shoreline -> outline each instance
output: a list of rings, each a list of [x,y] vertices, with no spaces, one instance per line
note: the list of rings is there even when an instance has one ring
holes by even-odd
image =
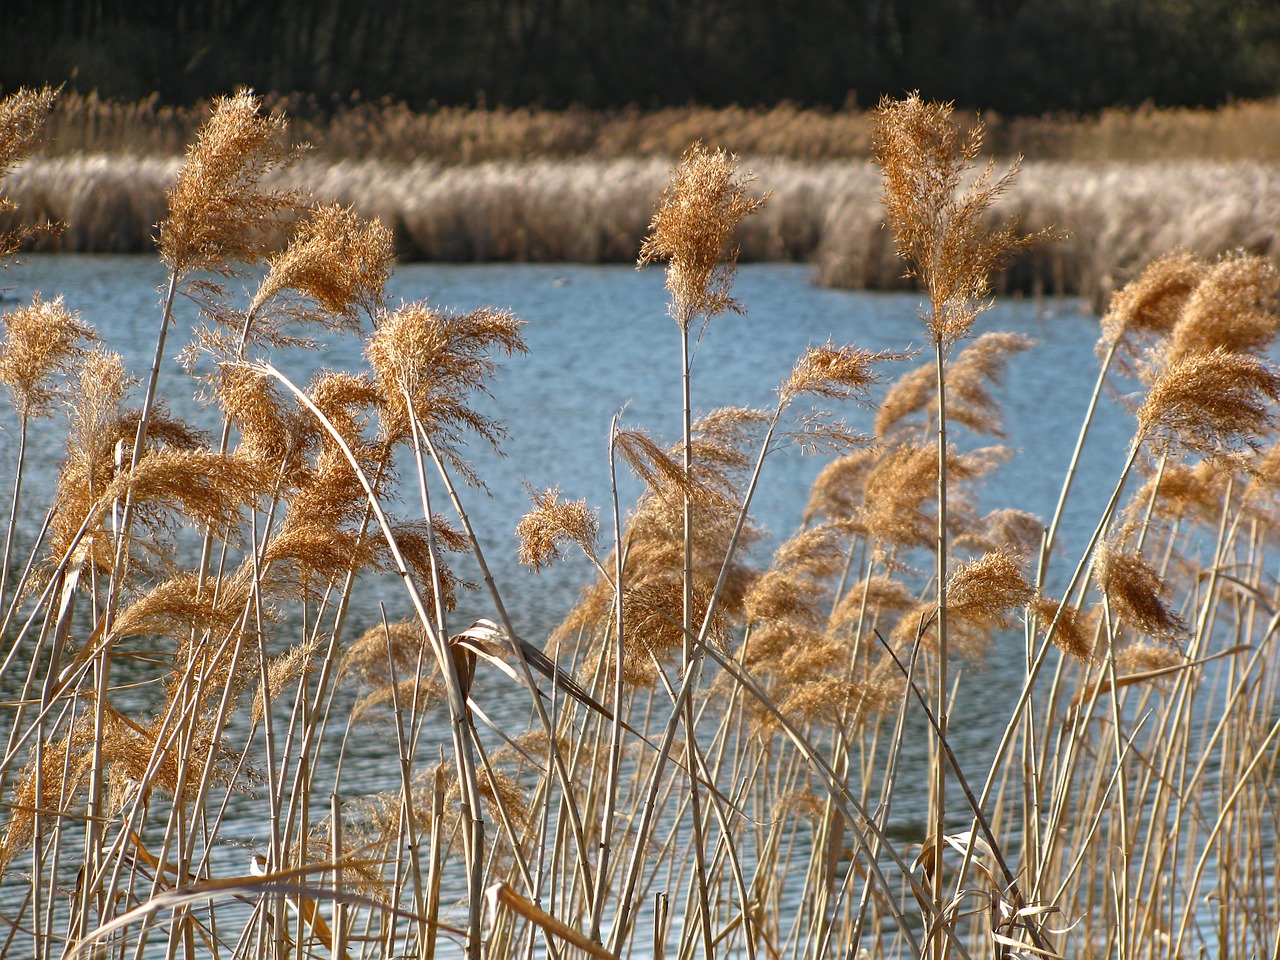
[[[312,197],[353,206],[362,216],[378,218],[393,231],[397,256],[403,261],[632,263],[672,165],[664,158],[495,161],[460,166],[421,160],[405,164],[370,159],[332,161],[312,156],[276,175],[278,186],[308,186]],[[1098,307],[1154,257],[1179,247],[1207,259],[1235,249],[1274,257],[1280,255],[1280,163],[1185,160],[1136,162],[1027,161],[1023,166],[1017,193],[998,202],[994,217],[1030,233],[1052,226],[1065,238],[1033,249],[993,278],[996,292],[1078,296]],[[907,289],[889,234],[881,228],[880,173],[862,161],[807,161],[745,157],[741,163],[756,175],[754,189],[772,193],[762,212],[745,224],[738,240],[743,261],[809,262],[819,286],[883,290]],[[32,247],[37,252],[124,253],[153,251],[154,225],[165,215],[165,192],[182,158],[112,154],[75,154],[27,160],[7,177],[7,192],[27,222],[54,220],[67,225],[61,235]]]

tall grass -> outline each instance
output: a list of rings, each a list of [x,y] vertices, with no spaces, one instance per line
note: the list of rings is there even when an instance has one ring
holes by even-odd
[[[294,93],[269,97],[266,106],[288,113],[293,120],[286,136],[293,145],[308,144],[326,160],[379,160],[396,164],[426,158],[445,165],[545,159],[593,158],[600,160],[655,156],[674,161],[690,142],[701,140],[742,155],[810,161],[869,159],[874,115],[852,107],[836,112],[784,103],[770,108],[676,108],[612,111],[439,107],[416,111],[397,101],[324,101]],[[1190,160],[1275,162],[1280,159],[1280,102],[1240,101],[1215,109],[1112,108],[1090,116],[984,117],[988,148],[1000,156],[1076,162]],[[207,116],[208,104],[167,106],[154,97],[130,103],[107,100],[70,91],[59,97],[36,148],[45,156],[90,153],[174,156],[180,154]]]
[[[882,104],[874,130],[894,253],[925,288],[926,362],[833,342],[808,348],[766,409],[693,410],[697,342],[733,309],[734,241],[775,207],[723,151],[690,148],[663,191],[638,253],[666,270],[672,325],[670,392],[683,429],[666,441],[616,416],[608,456],[645,484],[638,503],[592,505],[540,490],[516,531],[525,564],[580,563],[589,585],[547,644],[529,642],[488,568],[467,504],[479,484],[467,445],[503,443],[504,428],[473,402],[503,361],[525,350],[520,321],[508,312],[385,302],[394,238],[387,226],[301,195],[282,121],[243,93],[216,102],[172,180],[158,224],[159,253],[169,274],[157,317],[155,366],[139,381],[60,300],[36,300],[5,313],[0,369],[22,432],[66,403],[67,454],[54,490],[28,488],[19,443],[6,552],[0,685],[5,691],[3,951],[43,957],[744,956],[750,958],[1262,955],[1277,949],[1275,551],[1277,372],[1269,365],[1280,279],[1266,257],[1161,255],[1110,300],[1099,345],[1098,387],[1132,392],[1133,436],[1085,550],[1066,557],[1056,543],[1077,463],[1090,453],[1087,414],[1054,517],[977,508],[973,488],[1005,458],[993,390],[1010,360],[1033,345],[1019,333],[969,334],[998,267],[1027,236],[990,226],[985,208],[1023,190],[1025,174],[971,176],[981,135],[957,132],[950,109],[912,99]],[[752,502],[777,457],[797,448],[828,456],[797,530],[761,568],[750,560]],[[972,663],[990,655],[1020,662],[1021,685],[990,758],[959,749],[970,718],[950,706]],[[171,416],[156,388],[180,311],[200,320],[181,361],[221,420],[208,434]],[[368,366],[291,382],[280,359],[315,335],[360,337]],[[0,103],[0,172],[17,163],[51,94],[21,92]],[[394,577],[404,594],[379,624],[350,624],[348,606],[373,577]],[[528,705],[528,726],[498,720],[478,675],[511,677]],[[379,750],[398,785],[375,793],[345,765],[351,752]],[[874,438],[851,433],[838,408],[879,399]],[[454,613],[459,590],[484,593],[493,617],[467,624]],[[45,526],[14,536],[20,500],[44,497]],[[475,585],[455,573],[464,552],[481,572]]]
[[[401,258],[437,261],[630,262],[643,237],[652,197],[660,191],[669,163],[659,159],[534,161],[445,166],[425,161],[400,166],[371,160],[330,163],[311,157],[273,176],[280,186],[302,186],[388,224]],[[1055,224],[1067,233],[1062,242],[1033,250],[994,280],[998,291],[1079,295],[1100,309],[1120,286],[1137,276],[1156,251],[1180,247],[1207,258],[1238,248],[1273,257],[1280,247],[1274,211],[1280,191],[1280,173],[1270,164],[1204,162],[1124,164],[1026,162],[1018,191],[1001,199],[992,212],[997,223],[1016,221],[1030,234]],[[883,229],[877,175],[866,163],[805,163],[762,159],[752,165],[773,192],[769,206],[742,226],[738,239],[744,261],[812,261],[817,283],[842,287],[901,289],[910,285]],[[16,224],[53,220],[67,225],[60,235],[38,239],[37,249],[89,252],[146,252],[154,245],[154,227],[165,215],[165,191],[179,170],[179,159],[73,155],[20,165],[9,178],[9,191],[20,211],[0,217],[0,223]]]

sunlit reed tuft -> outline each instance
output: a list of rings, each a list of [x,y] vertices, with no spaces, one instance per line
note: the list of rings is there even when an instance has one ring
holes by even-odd
[[[765,200],[750,193],[751,177],[739,175],[735,158],[722,150],[710,151],[698,143],[686,152],[664,192],[640,250],[639,263],[667,262],[666,283],[671,295],[671,316],[687,331],[696,316],[708,318],[739,307],[729,293],[737,252],[729,247],[729,239],[743,218],[759,210]]]

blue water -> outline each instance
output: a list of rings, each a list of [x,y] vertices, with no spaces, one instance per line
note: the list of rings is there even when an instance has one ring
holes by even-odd
[[[501,455],[477,444],[468,453],[489,491],[463,489],[463,496],[516,628],[535,641],[554,629],[593,572],[578,556],[538,575],[522,570],[515,561],[514,527],[528,507],[525,483],[539,489],[557,484],[566,498],[583,498],[601,512],[603,535],[610,536],[610,477],[606,443],[611,419],[622,410],[624,426],[645,428],[665,443],[677,440],[680,421],[679,336],[668,315],[661,271],[604,266],[530,265],[442,266],[400,266],[390,282],[391,301],[428,299],[433,305],[466,312],[485,305],[510,309],[524,321],[529,353],[504,362],[481,406],[510,430]],[[910,351],[926,344],[916,296],[817,289],[803,265],[747,265],[739,271],[733,292],[746,309],[714,319],[698,344],[693,366],[693,403],[696,413],[727,405],[774,406],[776,388],[808,345],[831,341],[876,350]],[[981,316],[974,333],[1003,329],[1029,334],[1039,345],[1012,360],[1005,383],[995,392],[1004,408],[1011,459],[980,487],[979,506],[1020,508],[1049,519],[1096,375],[1097,320],[1073,301],[999,302]],[[62,294],[138,377],[145,377],[152,356],[164,270],[152,257],[32,257],[0,275],[0,288],[18,300]],[[1109,493],[1133,424],[1120,405],[1106,398],[1097,417],[1073,499],[1065,515],[1054,583],[1066,578]],[[768,533],[756,557],[767,564],[768,548],[799,526],[809,486],[826,461],[792,447],[768,461],[753,512]],[[990,695],[1006,677],[1011,698],[1021,673],[1021,640],[1015,637],[1016,651],[968,668],[992,680],[953,729],[953,744],[961,756],[986,756],[1008,715],[1006,701]],[[56,420],[34,433],[23,523],[30,530],[40,523],[65,441],[64,421]],[[174,412],[213,427],[214,417],[195,397],[196,386],[173,360],[198,318],[194,304],[180,303],[160,391]],[[357,633],[380,621],[379,603],[393,620],[411,612],[395,577],[359,587],[349,629]],[[301,383],[317,367],[364,370],[358,341],[330,342],[312,353],[283,356],[276,362]],[[396,772],[371,747],[365,767],[358,744],[349,763],[369,791],[396,786]],[[870,432],[874,410],[850,402],[833,411],[857,430]],[[0,420],[0,480],[7,488],[16,437]],[[455,623],[493,614],[487,595],[464,597]],[[624,476],[620,493],[624,512],[640,491],[637,482]],[[254,823],[225,831],[252,843]],[[964,448],[993,442],[959,433],[955,439]],[[411,496],[396,508],[410,515],[417,501]],[[886,365],[889,379],[907,365]],[[500,715],[502,703],[484,703]]]
[[[644,428],[666,443],[679,436],[679,342],[676,326],[667,315],[662,272],[609,266],[539,265],[400,266],[389,284],[392,302],[427,299],[435,306],[468,311],[484,305],[510,309],[524,321],[529,353],[506,361],[491,383],[492,399],[481,406],[509,427],[502,458],[481,444],[468,451],[490,494],[467,490],[464,499],[520,629],[534,637],[552,629],[589,573],[577,558],[539,576],[522,571],[514,561],[513,528],[529,504],[523,484],[552,486],[601,510],[607,531],[610,495],[607,439],[611,417],[624,410],[623,425]],[[746,312],[719,317],[707,328],[694,356],[692,393],[695,415],[721,406],[773,406],[775,389],[807,346],[830,341],[876,350],[909,351],[926,343],[916,296],[821,289],[811,284],[807,267],[795,265],[742,266],[733,291]],[[1097,370],[1093,349],[1098,322],[1072,301],[1011,300],[998,303],[980,317],[974,333],[1010,329],[1035,338],[1038,347],[1014,358],[997,396],[1004,406],[1011,460],[980,487],[981,506],[1019,508],[1049,518]],[[145,377],[153,353],[163,269],[152,257],[68,256],[30,258],[0,275],[0,284],[18,300],[61,293],[138,377]],[[1084,542],[1102,504],[1133,424],[1121,408],[1106,400],[1092,431],[1088,453],[1064,521],[1063,542],[1068,554]],[[755,514],[775,542],[798,526],[810,484],[825,461],[790,449],[770,459],[756,500]],[[350,339],[328,343],[315,352],[282,354],[276,362],[301,382],[316,367],[364,370],[359,343]],[[195,399],[196,385],[170,359],[159,390],[174,411],[211,425],[214,419]],[[33,468],[51,475],[63,452],[62,423],[51,422],[33,437]],[[182,304],[165,352],[175,358],[197,318],[194,304]],[[870,433],[873,410],[850,402],[833,411],[858,430]],[[14,431],[0,430],[0,463],[9,468]],[[25,521],[37,524],[46,504],[34,496],[26,500]],[[623,477],[622,507],[634,502],[640,487]],[[961,446],[992,443],[955,431]],[[890,378],[905,364],[885,364]]]

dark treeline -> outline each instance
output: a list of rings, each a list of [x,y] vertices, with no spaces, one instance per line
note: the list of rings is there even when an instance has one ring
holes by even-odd
[[[419,0],[0,0],[4,37],[0,60],[0,86],[59,83],[107,97],[135,99],[157,91],[165,102],[186,103],[247,84],[261,91],[304,91],[327,97],[395,98],[420,107],[435,104],[649,107],[690,103],[764,105],[790,100],[806,105],[873,104],[880,94],[919,89],[925,96],[1012,114],[1093,110],[1112,105],[1207,105],[1280,92],[1280,4],[1273,0]]]

